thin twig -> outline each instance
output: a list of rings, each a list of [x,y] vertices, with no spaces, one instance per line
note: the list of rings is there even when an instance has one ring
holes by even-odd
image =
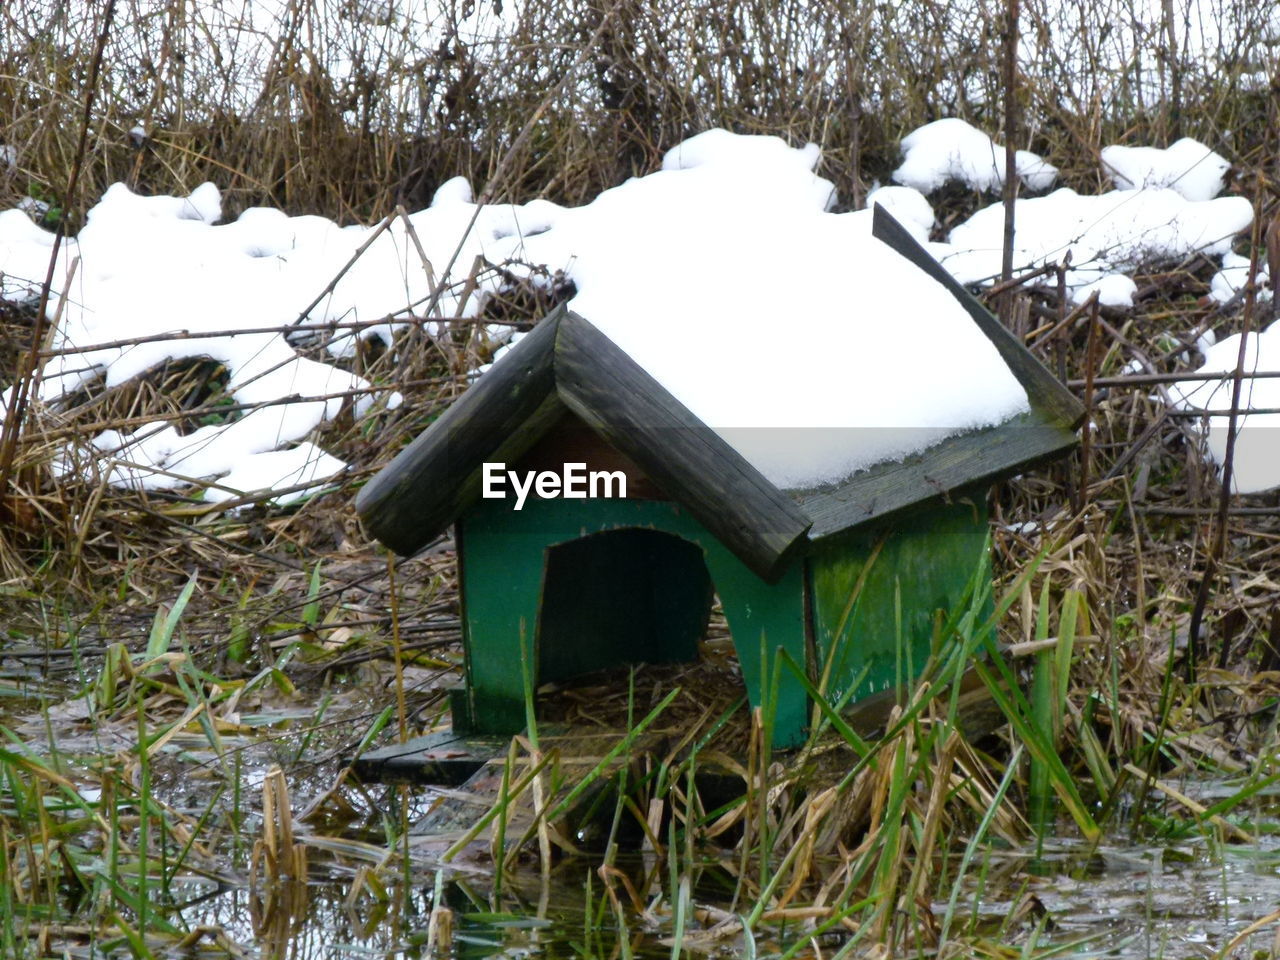
[[[1097,364],[1097,344],[1100,319],[1098,311],[1098,295],[1096,291],[1090,297],[1091,307],[1089,329],[1086,351],[1086,383],[1084,391],[1084,419],[1082,427],[1080,484],[1077,493],[1077,512],[1083,511],[1088,499],[1091,447],[1093,428],[1092,424],[1094,395],[1093,375]]]
[[[1158,374],[1138,374],[1095,378],[1093,384],[1095,388],[1134,387],[1164,385],[1182,382],[1226,381],[1233,376],[1232,372],[1217,371]],[[1280,378],[1280,371],[1251,371],[1245,375],[1247,379],[1271,379]],[[1085,386],[1086,381],[1082,379],[1075,379],[1067,381],[1067,386],[1077,388]]]
[[[1189,680],[1194,680],[1201,647],[1200,632],[1206,604],[1225,548],[1230,502],[1232,495],[1234,458],[1247,351],[1256,302],[1257,282],[1261,241],[1261,206],[1263,191],[1259,188],[1255,195],[1251,236],[1251,251],[1242,327],[1236,365],[1232,381],[1232,394],[1225,449],[1221,467],[1222,483],[1219,499],[1217,522],[1204,573],[1198,588],[1188,627],[1186,667]]]
[[[1019,182],[1016,164],[1017,106],[1017,63],[1019,0],[1006,0],[1006,23],[1004,41],[1004,110],[1005,164],[1003,188],[1004,217],[1001,284],[1008,285],[1013,277],[1013,252],[1015,236],[1015,208]],[[1011,291],[1003,296],[1000,303],[1001,318],[1007,329],[1012,324],[1014,296]]]
[[[56,225],[45,279],[42,285],[28,352],[21,366],[0,434],[0,497],[7,491],[17,448],[17,437],[22,427],[31,393],[39,376],[38,356],[45,333],[44,321],[46,317],[59,255],[66,232],[67,217],[65,212]],[[74,203],[87,149],[87,141],[104,53],[115,11],[116,0],[109,0],[103,12],[102,27],[97,39],[87,85],[79,141],[69,177],[65,203]]]

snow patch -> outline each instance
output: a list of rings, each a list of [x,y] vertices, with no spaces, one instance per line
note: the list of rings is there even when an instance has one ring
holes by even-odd
[[[1237,419],[1238,431],[1233,452],[1232,491],[1241,494],[1256,493],[1280,486],[1280,445],[1276,441],[1280,427],[1280,413],[1242,413]],[[1241,334],[1234,334],[1204,349],[1205,361],[1197,373],[1222,373],[1222,380],[1182,381],[1171,386],[1170,395],[1179,409],[1230,410],[1233,390],[1233,377],[1240,351]],[[1246,346],[1240,405],[1242,411],[1280,408],[1280,378],[1250,378],[1250,372],[1280,370],[1280,324],[1274,323],[1262,333],[1250,335]],[[1230,420],[1228,413],[1208,417],[1207,432],[1202,425],[1204,420],[1192,421],[1202,430],[1211,460],[1220,467],[1224,461]]]
[[[1225,304],[1242,295],[1248,280],[1250,261],[1247,257],[1229,251],[1223,255],[1221,270],[1211,278],[1209,296],[1216,303]],[[1260,262],[1258,267],[1256,301],[1261,302],[1271,301],[1273,294],[1269,272],[1265,262]]]
[[[271,498],[278,505],[286,505],[308,496],[317,488],[332,480],[346,468],[346,464],[309,442],[303,442],[292,448],[259,453],[238,464],[232,471],[218,480],[216,487],[210,487],[205,495],[208,501],[222,502],[237,495],[268,494],[276,490],[286,491]]]
[[[958,118],[944,118],[918,128],[902,140],[903,164],[891,174],[893,180],[927,194],[952,180],[958,180],[979,191],[999,191],[1005,180],[1005,148],[994,143],[990,137]],[[1020,150],[1015,153],[1015,169],[1027,189],[1038,192],[1049,188],[1057,178],[1058,169],[1030,151]]]
[[[925,196],[919,191],[911,187],[899,186],[881,186],[871,191],[867,197],[867,209],[877,205],[883,208],[923,243],[928,241],[929,235],[937,220],[933,208]]]
[[[1227,160],[1203,144],[1191,138],[1182,138],[1166,149],[1143,146],[1110,145],[1102,149],[1100,155],[1104,172],[1112,179],[1118,189],[1171,188],[1191,201],[1207,201],[1217,196],[1224,187],[1224,176],[1230,166]]]
[[[54,242],[53,234],[38,227],[23,208],[0,212],[0,297],[11,302],[20,303],[38,298],[47,272]],[[64,251],[60,256],[63,263],[67,263]]]
[[[1074,302],[1083,302],[1095,288],[1120,306],[1132,292],[1132,281],[1110,279],[1101,287],[1094,285],[1137,268],[1178,261],[1197,251],[1218,255],[1228,252],[1233,237],[1251,225],[1253,208],[1244,197],[1227,197],[1204,201],[1190,201],[1172,189],[1125,190],[1089,197],[1064,187],[1044,197],[1018,199],[1015,210],[1014,267],[1019,271],[1062,261],[1069,251],[1072,259],[1066,278]],[[1001,273],[1004,218],[1002,202],[982,209],[952,230],[947,242],[930,248],[962,284],[989,283]]]
[[[45,363],[39,397],[49,405],[100,379],[109,387],[124,383],[168,360],[212,359],[226,367],[228,399],[242,408],[230,422],[205,426],[185,436],[166,423],[145,424],[127,436],[108,430],[93,439],[111,483],[146,489],[167,488],[250,469],[257,457],[296,442],[349,404],[359,417],[374,403],[370,384],[361,377],[298,355],[280,333],[239,333],[252,328],[287,327],[331,276],[317,266],[344,258],[367,230],[345,231],[320,218],[290,218],[275,211],[249,210],[232,225],[212,226],[221,216],[221,195],[213,184],[204,184],[188,196],[142,197],[117,183],[89,213],[80,236],[66,243],[60,259],[79,264],[73,277],[60,262],[49,316],[62,315],[52,346],[64,352]],[[5,274],[4,294],[30,298],[40,287],[26,277],[44,276],[53,239],[18,211],[0,213],[0,268]],[[310,457],[309,481],[343,465],[334,458]],[[400,403],[399,394],[387,391],[382,401],[390,407]],[[112,347],[96,345],[148,337],[155,339]]]

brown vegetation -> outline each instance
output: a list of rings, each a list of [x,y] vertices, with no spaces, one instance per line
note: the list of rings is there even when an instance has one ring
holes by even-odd
[[[200,35],[198,5],[117,3],[78,185],[68,194],[101,13],[78,21],[11,4],[0,12],[0,141],[17,149],[16,166],[0,169],[0,208],[34,196],[73,231],[102,190],[119,179],[144,192],[186,192],[208,178],[226,190],[228,216],[256,203],[362,223],[425,205],[440,182],[463,173],[493,198],[581,203],[628,176],[653,171],[669,146],[711,125],[822,145],[822,168],[851,208],[896,166],[898,138],[928,119],[960,115],[1001,138],[997,28],[979,16],[958,26],[935,4],[852,6],[831,17],[801,0],[731,4],[589,0],[504,9],[507,48],[497,59],[445,20],[438,48],[419,49],[379,33],[377,17],[342,21],[367,6],[292,0],[292,31],[245,91]],[[1001,639],[1027,645],[1062,635],[1068,606],[1076,645],[1061,715],[1051,733],[1101,822],[1136,795],[1138,811],[1168,775],[1196,768],[1265,776],[1280,663],[1280,510],[1275,493],[1235,498],[1219,510],[1219,482],[1188,419],[1170,413],[1161,384],[1119,377],[1134,359],[1151,375],[1193,367],[1196,336],[1266,326],[1269,307],[1252,301],[1216,307],[1204,299],[1213,265],[1197,257],[1141,275],[1135,309],[1071,312],[1049,276],[1019,287],[1011,322],[1047,365],[1083,394],[1091,379],[1088,458],[1006,483],[995,494],[994,546],[1003,588],[1016,584]],[[190,652],[232,681],[278,667],[280,681],[320,685],[378,660],[415,663],[422,686],[399,709],[409,732],[439,716],[458,632],[449,544],[392,571],[354,521],[352,489],[446,407],[485,348],[473,323],[461,322],[438,344],[411,330],[396,351],[365,350],[353,361],[364,377],[402,390],[405,406],[371,421],[338,420],[320,441],[357,467],[344,485],[291,510],[235,512],[178,495],[125,492],[107,486],[84,459],[81,479],[54,481],[48,463],[86,433],[162,416],[187,424],[226,413],[212,364],[174,364],[60,410],[30,409],[4,495],[0,578],[14,655],[95,656],[119,640],[136,651],[147,645],[149,619],[195,570],[199,585],[182,631]],[[702,843],[737,828],[741,855],[793,850],[776,874],[742,871],[753,924],[781,923],[802,900],[814,921],[888,942],[935,945],[945,939],[927,902],[950,877],[936,855],[981,824],[1013,843],[1028,835],[1018,807],[1001,805],[988,823],[985,808],[1009,788],[993,755],[1018,757],[1017,732],[980,749],[949,727],[946,711],[923,686],[891,736],[837,792],[814,794],[800,777],[774,769],[745,724],[747,804],[714,817],[668,781],[651,794]],[[1109,142],[1160,143],[1195,135],[1233,161],[1236,187],[1258,202],[1277,276],[1279,89],[1251,86],[1249,76],[1275,66],[1275,49],[1241,36],[1239,48],[1213,68],[1155,50],[1161,94],[1044,56],[1019,77],[1020,144],[1046,155],[1072,187],[1098,189],[1098,150]],[[0,381],[7,383],[37,334],[32,311],[0,305]],[[487,318],[527,324],[548,308],[546,296],[518,289],[489,304]],[[321,41],[350,35],[357,65],[348,77],[330,74]],[[953,187],[938,204],[943,229],[980,199]],[[860,915],[828,906],[871,890],[891,906]],[[177,707],[130,673],[128,685],[164,718]],[[141,723],[126,701],[97,707],[105,722]],[[1171,802],[1167,816],[1217,828],[1219,820]],[[704,925],[738,937],[742,918],[707,913]],[[1204,580],[1203,633],[1188,644],[1188,627]],[[604,871],[614,905],[626,896],[620,879]],[[1022,20],[1028,35],[1042,27],[1034,4]],[[233,708],[207,708],[219,723],[234,724]]]

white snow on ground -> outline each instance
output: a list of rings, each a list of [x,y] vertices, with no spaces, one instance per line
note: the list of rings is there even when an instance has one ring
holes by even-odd
[[[221,501],[235,497],[234,491],[269,493],[273,491],[283,491],[272,499],[281,505],[291,503],[306,496],[310,488],[324,483],[347,467],[345,463],[308,442],[304,442],[293,448],[265,452],[234,468],[207,490],[206,500]],[[291,486],[300,488],[290,492]]]
[[[0,212],[0,298],[14,302],[19,302],[38,296],[45,277],[52,251],[54,235],[38,227],[20,208]]]
[[[1235,493],[1254,493],[1280,486],[1280,432],[1280,413],[1249,413],[1238,418],[1238,431],[1233,454],[1232,487]],[[1223,379],[1210,381],[1183,381],[1171,386],[1170,394],[1178,407],[1229,412],[1233,389],[1233,376],[1239,356],[1241,335],[1236,333],[1205,349],[1205,361],[1197,373],[1223,373]],[[1280,370],[1280,323],[1273,323],[1262,334],[1251,334],[1246,348],[1240,405],[1242,409],[1280,409],[1280,378],[1251,379],[1248,373]],[[1229,425],[1229,413],[1210,417],[1206,439],[1210,456],[1219,466],[1224,462]]]
[[[934,210],[925,196],[914,188],[898,186],[881,186],[871,191],[867,197],[867,207],[881,206],[923,244],[928,242],[930,233],[936,222]]]
[[[239,419],[182,435],[163,421],[93,439],[110,481],[152,489],[214,479],[209,500],[325,481],[344,466],[305,439],[350,402],[359,417],[375,403],[368,382],[334,365],[301,357],[280,332],[245,333],[294,323],[373,323],[359,333],[338,333],[328,346],[332,355],[350,354],[359,335],[385,338],[435,300],[434,316],[475,316],[503,280],[496,270],[472,271],[480,260],[541,283],[557,270],[577,285],[572,307],[592,321],[777,484],[790,488],[837,480],[864,466],[917,451],[952,433],[1001,422],[1027,408],[1024,391],[947,291],[870,236],[871,209],[831,214],[834,186],[813,171],[821,156],[813,144],[797,150],[774,137],[743,137],[715,129],[670,150],[660,171],[603,192],[587,206],[567,210],[545,201],[479,208],[462,177],[442,184],[429,207],[380,227],[340,227],[326,219],[255,208],[220,226],[221,198],[211,183],[184,197],[139,197],[120,184],[107,191],[78,236],[63,243],[49,315],[59,317],[54,356],[43,369],[40,398],[55,407],[86,386],[120,384],[170,359],[210,357],[227,367],[231,399],[247,408]],[[1198,251],[1224,256],[1223,291],[1244,282],[1229,242],[1251,222],[1251,205],[1241,197],[1193,201],[1174,190],[1147,187],[1085,197],[1067,189],[1017,203],[1016,267],[1073,259],[1067,279],[1077,302],[1097,290],[1103,303],[1124,304],[1133,296],[1133,269]],[[18,211],[0,212],[0,295],[12,301],[36,298],[47,268],[53,238]],[[997,203],[979,211],[931,251],[963,283],[989,282],[1000,270],[1004,207]],[[928,200],[912,186],[889,186],[870,194],[924,243],[936,220]],[[178,331],[214,333],[207,338],[161,339]],[[140,336],[158,338],[142,344],[103,345]]]
[[[732,171],[733,182],[719,184],[719,189],[743,187],[740,176],[743,170],[761,179],[761,184],[775,193],[765,201],[771,203],[794,204],[797,208],[827,210],[836,200],[834,184],[812,173],[820,158],[820,147],[812,143],[795,150],[777,136],[742,136],[720,129],[711,129],[684,141],[668,151],[663,160],[662,169],[667,172],[699,168]],[[684,182],[667,178],[661,190],[682,190],[673,184]],[[650,189],[637,186],[629,187],[631,191]],[[653,183],[652,178],[642,178]]]
[[[173,487],[182,481],[159,471],[195,479],[219,476],[233,469],[251,476],[278,456],[261,463],[258,458],[302,438],[322,420],[336,416],[346,400],[361,414],[373,403],[367,382],[349,373],[299,356],[278,333],[235,334],[236,329],[288,324],[297,315],[292,303],[306,294],[286,289],[286,260],[262,255],[277,244],[268,231],[210,225],[220,216],[220,196],[211,183],[201,186],[189,197],[138,197],[118,183],[91,212],[79,237],[65,245],[55,277],[55,289],[68,291],[53,347],[67,352],[112,341],[172,333],[226,331],[226,335],[199,339],[160,339],[141,344],[64,353],[45,364],[39,396],[51,404],[100,378],[109,386],[122,383],[170,358],[208,357],[227,366],[231,398],[238,404],[256,405],[232,423],[204,427],[185,437],[164,423],[144,424],[127,437],[108,430],[93,442],[111,461],[107,467],[111,481],[147,487]],[[45,273],[30,270],[37,257],[17,258],[27,295],[33,295]],[[49,247],[47,234],[30,243],[47,263]],[[315,461],[329,468],[342,466],[330,458]],[[313,448],[305,444],[294,456],[307,455]],[[356,390],[355,398],[330,396]],[[274,218],[249,217],[266,225]]]
[[[1229,251],[1222,257],[1222,269],[1211,278],[1209,297],[1217,303],[1224,304],[1229,302],[1242,292],[1247,282],[1250,262],[1249,258]],[[1274,295],[1266,262],[1259,262],[1256,301],[1261,302],[1270,301]]]
[[[1119,306],[1131,305],[1135,286],[1124,273],[1145,265],[1175,262],[1198,250],[1215,256],[1229,253],[1231,240],[1252,222],[1252,205],[1242,196],[1192,202],[1170,188],[1115,191],[1095,196],[1082,195],[1064,187],[1044,197],[1016,200],[1014,267],[1018,271],[1048,263],[1060,263],[1069,251],[1072,259],[1066,279],[1074,300],[1082,303],[1095,288],[1104,303]],[[1000,275],[1004,224],[1003,203],[986,207],[953,229],[946,244],[934,244],[931,250],[961,283],[987,283]]]
[[[202,428],[185,437],[163,422],[144,424],[126,436],[109,431],[96,438],[112,482],[147,488],[175,487],[188,480],[222,476],[221,484],[245,491],[328,478],[344,464],[307,443],[282,452],[350,403],[361,417],[375,400],[366,380],[331,365],[300,357],[280,332],[237,333],[258,328],[285,328],[299,319],[310,324],[388,321],[332,338],[328,351],[339,356],[353,352],[356,336],[380,336],[389,341],[398,322],[424,310],[435,291],[435,314],[473,316],[494,281],[484,278],[469,297],[463,280],[490,244],[502,237],[504,255],[516,249],[520,232],[546,229],[559,209],[541,200],[518,208],[501,204],[482,209],[468,235],[475,211],[465,181],[450,181],[441,188],[432,207],[391,223],[388,229],[339,226],[318,216],[291,217],[271,209],[248,209],[235,222],[217,227],[222,202],[216,186],[204,183],[188,197],[142,197],[116,183],[90,212],[82,232],[64,245],[55,274],[55,293],[67,291],[53,348],[67,352],[48,361],[42,372],[40,398],[50,405],[101,379],[107,387],[121,384],[169,359],[210,358],[227,367],[231,399],[249,408],[234,422]],[[0,279],[6,299],[36,298],[51,254],[52,237],[16,210],[0,214]],[[179,331],[225,335],[183,339],[165,338]],[[111,347],[95,345],[152,336],[148,342]],[[399,404],[398,393],[385,394],[388,406]],[[456,267],[447,280],[443,274],[451,260]],[[326,287],[350,264],[331,291]],[[59,306],[55,297],[49,313],[56,317]],[[263,480],[275,472],[279,482]]]
[[[1000,191],[1005,179],[1005,147],[994,143],[990,137],[959,118],[944,118],[922,126],[904,137],[901,144],[904,155],[903,164],[892,173],[893,180],[927,194],[953,180],[960,181],[978,191]],[[1057,169],[1035,153],[1019,149],[1015,155],[1015,168],[1025,188],[1037,192],[1050,188],[1057,176]]]
[[[1182,138],[1166,149],[1112,145],[1103,148],[1100,153],[1103,169],[1119,189],[1126,190],[1145,188],[1171,188],[1189,200],[1198,201],[1212,200],[1224,187],[1224,176],[1230,166],[1228,160],[1192,138]]]

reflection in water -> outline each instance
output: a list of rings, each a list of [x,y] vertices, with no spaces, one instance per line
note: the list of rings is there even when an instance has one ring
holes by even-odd
[[[1269,914],[1280,901],[1280,849],[1244,850],[1195,841],[1168,848],[1103,846],[1091,854],[1071,842],[1049,848],[1033,874],[1031,853],[992,852],[966,883],[966,914],[973,922],[955,932],[991,936],[1004,929],[1014,943],[1026,939],[1028,929],[1008,930],[1008,920],[1028,892],[1042,909],[1043,931],[1036,941],[1040,949],[1083,941],[1072,955],[1144,960],[1212,957],[1249,923]],[[544,880],[534,864],[507,877],[501,896],[495,896],[487,877],[457,875],[440,885],[441,905],[453,913],[453,957],[471,960],[493,957],[577,958],[623,956],[623,942],[635,958],[670,957],[671,918],[664,910],[626,911],[622,927],[593,861],[563,861]],[[365,957],[395,951],[406,957],[425,957],[434,898],[434,872],[415,871],[409,885],[390,883],[382,900],[364,890],[352,897],[352,882],[358,871],[331,864],[320,869],[329,877],[306,885],[305,894],[268,901],[235,887],[182,911],[187,925],[217,925],[239,944],[257,944],[258,956],[272,960],[317,960],[335,957]],[[706,863],[695,871],[694,902],[720,916],[731,907],[731,880],[717,863]],[[620,866],[645,903],[665,897],[665,873],[634,856]],[[761,950],[781,950],[803,935],[798,925],[757,946]],[[743,944],[732,936],[714,945],[713,952],[736,956]],[[824,942],[823,951],[840,947],[838,938]],[[1273,931],[1267,928],[1257,938],[1269,944]]]
[[[435,887],[432,881],[388,885],[385,901],[366,896],[351,898],[351,881],[335,878],[307,884],[305,891],[272,897],[235,887],[182,911],[186,925],[220,927],[231,941],[254,946],[262,960],[317,960],[321,958],[378,956],[394,951],[406,957],[426,956]],[[486,885],[459,878],[441,884],[442,903],[453,916],[452,955],[457,958],[518,957],[578,958],[585,954],[606,957],[620,953],[619,937],[626,937],[633,957],[669,957],[670,947],[659,944],[660,933],[645,934],[617,927],[592,865],[576,862],[559,865],[542,884],[536,869],[509,877],[502,897],[494,898]]]
[[[1042,946],[1088,940],[1084,953],[1135,960],[1215,957],[1242,929],[1272,913],[1280,902],[1280,845],[1267,838],[1251,849],[1196,837],[1172,846],[1101,845],[1091,852],[1076,841],[1062,841],[1047,845],[1038,863],[1028,854],[992,852],[967,886],[969,894],[982,889],[973,911],[983,922],[999,925],[1016,905],[1008,897],[1025,884],[1047,916],[1046,933],[1039,939]],[[1245,946],[1269,947],[1276,930],[1269,926]]]
[[[630,855],[603,872],[596,857],[567,858],[543,875],[534,860],[518,863],[496,893],[491,864],[484,853],[443,867],[439,856],[458,837],[411,833],[409,868],[397,858],[406,826],[420,822],[441,792],[336,784],[348,727],[301,727],[309,755],[329,758],[325,764],[306,763],[289,723],[310,715],[293,704],[273,715],[264,707],[257,715],[263,733],[240,728],[223,736],[216,755],[203,731],[176,729],[151,760],[151,795],[175,817],[194,825],[215,869],[177,871],[163,897],[156,886],[150,914],[169,918],[180,935],[147,943],[156,956],[176,956],[183,931],[193,945],[218,944],[264,960],[329,960],[336,957],[428,956],[430,940],[451,934],[453,958],[670,957],[673,925],[668,865],[652,856]],[[1155,956],[1191,960],[1215,956],[1234,936],[1280,904],[1280,846],[1265,827],[1276,822],[1275,797],[1259,794],[1253,808],[1255,845],[1227,844],[1195,836],[1160,845],[1124,845],[1120,828],[1095,851],[1066,840],[1048,845],[1038,860],[1028,852],[991,849],[976,861],[963,881],[951,933],[1017,945],[1036,935],[1036,950],[1082,942],[1073,954],[1139,960]],[[74,781],[80,803],[107,811],[116,796],[121,817],[137,819],[130,786],[106,779],[104,758],[132,755],[137,743],[134,721],[89,723],[65,689],[58,700],[0,718],[39,756],[57,756]],[[692,900],[687,927],[706,953],[735,956],[745,948],[736,919],[734,863],[683,863]],[[57,903],[69,927],[56,952],[79,957],[125,956],[126,944],[90,946],[96,905],[82,892]],[[801,919],[759,934],[757,955],[780,952],[805,937]],[[94,830],[69,834],[68,848],[87,865],[99,857]],[[272,802],[289,817],[262,806],[273,764],[287,765],[287,790],[278,789]],[[367,691],[332,700],[328,719],[367,710]],[[157,846],[171,864],[181,845],[152,833],[153,876]],[[1205,800],[1240,788],[1183,784],[1184,791]],[[283,869],[284,858],[294,841],[306,847],[305,866]],[[1268,947],[1275,929],[1267,927],[1237,953]],[[280,842],[253,853],[273,821]],[[820,944],[825,956],[841,947],[843,932]],[[726,936],[712,940],[706,929],[719,921]],[[466,807],[465,829],[481,811]],[[83,814],[71,808],[68,823]]]

